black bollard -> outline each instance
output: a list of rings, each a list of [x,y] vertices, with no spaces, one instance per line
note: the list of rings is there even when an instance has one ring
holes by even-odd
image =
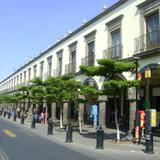
[[[14,114],[13,119],[13,121],[16,121],[17,116],[15,112]]]
[[[35,128],[36,118],[35,120],[35,115],[33,114],[31,125],[31,128]]]
[[[146,150],[145,149],[146,153],[153,154],[154,153],[153,142],[153,138],[152,127],[146,127],[145,136],[145,140],[146,144],[145,142]]]
[[[104,131],[101,126],[97,129],[97,133],[96,144],[96,149],[104,149],[103,145],[104,137]]]
[[[6,111],[4,111],[3,117],[6,117]]]
[[[31,124],[31,128],[35,128],[35,120],[32,120]]]
[[[21,124],[24,124],[24,115],[21,115]]]
[[[72,137],[72,128],[69,124],[66,128],[66,138],[65,142],[72,143],[73,142]]]
[[[53,123],[51,119],[48,121],[48,135],[53,135]]]
[[[9,111],[8,113],[8,119],[10,119],[10,117],[11,113]]]

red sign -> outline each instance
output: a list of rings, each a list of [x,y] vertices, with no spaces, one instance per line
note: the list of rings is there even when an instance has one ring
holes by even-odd
[[[144,110],[140,110],[139,113],[140,117],[139,115],[140,119],[140,128],[144,128],[145,118],[145,111]]]

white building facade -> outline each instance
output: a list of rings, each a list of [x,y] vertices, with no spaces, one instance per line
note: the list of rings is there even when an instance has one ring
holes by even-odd
[[[88,77],[79,73],[79,66],[83,64],[92,66],[97,64],[96,60],[103,58],[124,59],[133,60],[134,55],[140,57],[139,64],[140,64],[138,69],[141,74],[143,82],[139,90],[139,95],[140,99],[139,102],[140,108],[146,100],[150,102],[152,107],[160,111],[160,106],[158,102],[160,101],[160,32],[159,28],[160,24],[160,0],[120,0],[109,8],[106,9],[98,15],[89,21],[85,23],[76,30],[72,32],[52,46],[19,69],[2,81],[0,83],[0,94],[8,93],[12,93],[16,91],[17,87],[25,85],[29,85],[31,79],[35,77],[39,77],[44,80],[51,76],[55,77],[71,73],[75,73],[75,78],[86,84],[89,78],[93,79],[98,89],[101,90],[103,85],[104,80],[103,77]],[[133,99],[135,98],[135,94],[134,90],[130,90],[127,95],[123,93],[119,100],[119,117],[128,116],[128,120],[131,115],[134,115],[135,109],[135,101]],[[99,97],[98,101],[99,109],[99,121],[104,125],[112,121],[112,98]],[[135,74],[131,73],[124,73],[120,78],[129,79],[135,79]],[[150,69],[152,78],[146,79],[144,75],[147,69]],[[131,107],[134,108],[132,111]]]

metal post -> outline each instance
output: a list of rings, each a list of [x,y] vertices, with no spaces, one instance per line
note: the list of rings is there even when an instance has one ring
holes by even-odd
[[[148,110],[146,110],[146,121],[145,136],[145,140],[146,144],[145,142],[146,151],[145,149],[146,153],[153,154],[154,153],[153,140],[152,126],[151,121],[152,120],[151,116],[151,112]]]
[[[22,114],[21,117],[21,124],[24,124],[24,114]]]
[[[8,111],[8,119],[10,119],[10,115],[11,115],[10,111]]]
[[[6,111],[4,111],[3,117],[6,117]]]
[[[66,138],[65,142],[72,143],[73,142],[72,137],[72,128],[69,124],[66,129]]]
[[[139,144],[140,140],[139,137],[140,139],[139,134],[139,127],[140,129],[139,124],[139,120],[138,105],[138,89],[136,86],[136,106],[135,121],[135,142]],[[136,63],[135,73],[136,75],[136,80],[138,80],[138,60],[141,58],[139,57],[133,57]]]
[[[14,112],[13,119],[13,121],[16,121],[17,116],[16,113],[17,112]]]
[[[48,135],[53,135],[53,123],[51,119],[49,119],[48,124]]]
[[[104,131],[101,126],[101,124],[99,128],[98,126],[97,132],[96,145],[96,149],[104,149],[103,145],[104,139]]]
[[[35,128],[36,118],[35,120],[35,116],[34,113],[32,117],[31,128]]]
[[[154,153],[153,142],[153,138],[152,127],[146,126],[146,134],[145,135],[146,139],[145,137],[146,144],[145,142],[146,150],[145,149],[146,153],[153,154]]]

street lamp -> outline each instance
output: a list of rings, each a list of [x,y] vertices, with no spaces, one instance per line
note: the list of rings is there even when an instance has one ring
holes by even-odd
[[[138,105],[138,89],[136,86],[136,106],[135,121],[135,140],[138,144],[140,142],[139,135],[139,120]],[[139,61],[140,57],[135,57],[137,56],[133,57],[133,58],[135,61],[136,65],[135,72],[136,76],[136,80],[138,80],[138,59]]]
[[[135,70],[136,68],[135,72],[136,76],[136,80],[138,80],[138,59],[139,61],[140,57],[133,57],[134,61],[135,59],[136,65],[136,66]],[[136,86],[136,112],[138,109],[138,88]]]

